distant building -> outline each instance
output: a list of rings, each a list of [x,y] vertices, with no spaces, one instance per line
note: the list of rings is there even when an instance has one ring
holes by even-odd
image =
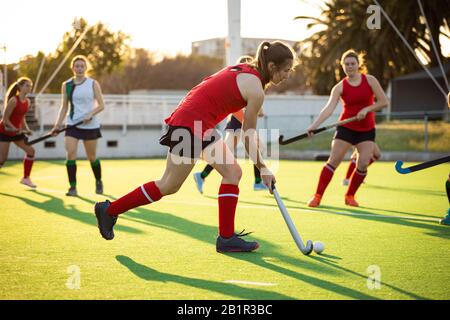
[[[192,54],[197,55],[202,55],[212,57],[221,58],[225,63],[226,55],[226,47],[227,43],[225,37],[221,38],[215,38],[203,40],[192,42],[191,48]],[[273,41],[278,40],[290,45],[293,46],[296,42],[291,40],[275,39],[253,38],[242,38],[242,51],[243,55],[250,55],[254,56],[260,43],[264,41]]]
[[[446,98],[425,71],[420,71],[393,79],[391,83],[391,112],[435,112],[438,114],[447,110]],[[438,67],[428,69],[430,72],[445,91],[447,87],[440,68]],[[447,79],[450,79],[450,63],[446,63],[443,67]]]

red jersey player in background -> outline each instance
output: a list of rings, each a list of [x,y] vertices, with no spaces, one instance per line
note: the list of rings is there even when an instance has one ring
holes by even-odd
[[[32,86],[32,81],[26,77],[22,77],[10,86],[6,94],[5,105],[2,118],[0,122],[0,169],[6,161],[8,156],[10,144],[12,142],[26,153],[23,161],[24,175],[20,182],[30,187],[34,188],[37,186],[30,180],[30,175],[34,160],[35,152],[34,148],[25,143],[25,134],[32,134],[32,133],[27,124],[25,117],[30,105],[30,101],[26,96],[31,92]]]
[[[347,50],[341,58],[341,65],[347,77],[333,87],[328,103],[321,111],[318,117],[306,131],[311,132],[319,127],[334,111],[340,98],[343,104],[343,111],[338,120],[342,120],[356,116],[358,121],[351,122],[337,128],[331,147],[331,154],[321,173],[315,195],[308,202],[308,206],[313,207],[319,206],[323,195],[337,168],[352,145],[356,147],[358,154],[356,168],[351,177],[345,197],[345,203],[350,206],[359,206],[354,197],[356,192],[367,174],[367,169],[374,152],[375,144],[375,113],[388,105],[388,100],[376,78],[364,72],[363,56],[352,50]]]
[[[234,229],[235,214],[239,193],[239,182],[243,173],[232,152],[214,129],[215,126],[229,115],[245,107],[243,126],[245,147],[252,160],[261,172],[264,185],[269,186],[275,182],[275,178],[266,165],[258,148],[256,128],[257,118],[264,100],[266,86],[271,83],[277,84],[288,78],[294,64],[295,54],[291,48],[281,42],[274,42],[262,42],[258,48],[256,57],[251,64],[241,64],[227,67],[206,78],[189,92],[176,109],[165,121],[168,126],[167,131],[160,139],[160,143],[169,147],[165,171],[160,179],[148,182],[113,202],[106,201],[95,204],[95,209],[99,230],[104,239],[110,240],[114,238],[113,226],[115,225],[118,215],[134,208],[160,200],[164,196],[176,193],[189,175],[200,155],[220,173],[223,178],[218,193],[219,221],[219,234],[216,241],[216,252],[249,252],[257,249],[260,245],[254,241],[247,241],[242,238],[245,234],[235,234]]]

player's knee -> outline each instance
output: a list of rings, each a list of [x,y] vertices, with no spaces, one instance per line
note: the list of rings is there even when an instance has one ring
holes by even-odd
[[[357,169],[362,172],[367,171],[367,169],[369,165],[370,159],[359,159],[357,163]]]
[[[337,169],[339,165],[342,162],[335,159],[330,158],[327,162],[327,164],[334,168],[335,169]]]
[[[240,166],[239,165],[235,165],[233,168],[232,173],[232,180],[237,184],[239,183],[242,177],[242,170]]]
[[[241,179],[242,175],[242,171],[241,167],[237,164],[230,166],[226,171],[224,177],[225,178],[228,180],[230,184],[233,184],[238,185]]]
[[[36,157],[35,156],[35,149],[32,147],[30,147],[28,151],[27,149],[26,155],[27,153],[27,157],[32,158]]]

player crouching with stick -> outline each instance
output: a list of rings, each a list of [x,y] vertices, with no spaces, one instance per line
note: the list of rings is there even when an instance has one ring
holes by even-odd
[[[35,150],[34,148],[26,144],[26,138],[25,134],[31,135],[32,133],[27,124],[25,117],[30,105],[30,101],[26,96],[31,93],[32,85],[32,81],[26,77],[22,77],[10,86],[6,94],[5,105],[3,116],[0,122],[0,169],[6,161],[8,156],[9,148],[11,142],[24,151],[26,155],[23,161],[24,175],[20,182],[21,183],[35,189],[36,185],[31,181],[30,176],[31,170],[34,162]]]
[[[333,114],[340,98],[343,104],[343,111],[339,117],[339,121],[356,116],[357,120],[337,127],[335,135],[331,145],[331,155],[322,170],[316,192],[308,202],[308,207],[315,207],[319,206],[324,193],[333,176],[334,172],[342,161],[351,146],[355,146],[358,152],[356,169],[352,175],[345,197],[345,204],[351,206],[359,206],[354,197],[356,192],[367,174],[367,169],[375,148],[375,113],[388,105],[388,100],[376,78],[366,73],[362,54],[359,54],[353,50],[347,50],[341,58],[341,65],[347,77],[333,87],[328,103],[321,111],[318,117],[307,130],[312,136],[315,129]]]
[[[269,83],[277,84],[288,78],[294,64],[295,54],[290,47],[277,41],[272,43],[264,42],[260,44],[256,57],[253,62],[227,67],[206,78],[189,92],[176,109],[165,121],[168,126],[167,131],[160,139],[161,144],[169,147],[165,172],[160,178],[144,184],[113,202],[106,201],[95,204],[95,211],[101,236],[109,241],[114,238],[113,228],[119,215],[139,206],[145,205],[158,201],[163,197],[177,192],[191,172],[203,150],[203,157],[223,177],[218,195],[219,227],[219,234],[216,241],[216,252],[250,252],[256,250],[259,246],[258,242],[241,239],[247,234],[236,234],[234,229],[235,215],[239,194],[239,183],[242,171],[232,152],[220,136],[214,133],[214,127],[231,113],[246,107],[243,124],[244,137],[249,137],[244,142],[247,151],[252,158],[252,150],[257,150],[256,159],[251,158],[261,172],[263,181],[266,186],[271,186],[276,179],[267,168],[262,158],[257,145],[256,125],[258,114],[264,100],[264,90]],[[214,156],[209,148],[214,148],[221,156]],[[247,132],[253,133],[246,136]]]

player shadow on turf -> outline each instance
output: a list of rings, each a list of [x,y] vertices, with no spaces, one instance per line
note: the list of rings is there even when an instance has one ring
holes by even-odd
[[[320,207],[312,208],[307,207],[308,210],[328,213],[350,217],[363,220],[367,220],[410,227],[414,228],[425,229],[431,231],[428,235],[434,236],[446,239],[450,239],[450,233],[448,227],[440,225],[436,222],[431,221],[427,222],[422,222],[413,218],[403,217],[390,217],[380,216],[379,214],[364,210],[358,209],[352,209],[345,207],[340,207],[325,205],[321,205]],[[302,207],[289,207],[295,209],[306,209]],[[306,203],[298,201],[298,203],[303,203],[306,207]]]
[[[257,239],[261,245],[264,255],[259,251],[251,253],[238,253],[226,254],[228,257],[241,260],[246,263],[251,263],[260,267],[329,291],[333,291],[339,294],[350,298],[359,299],[377,299],[376,297],[324,280],[312,276],[306,275],[290,269],[267,262],[267,257],[274,258],[284,264],[288,264],[298,268],[306,269],[314,272],[325,273],[328,275],[337,274],[338,276],[341,272],[335,268],[327,267],[324,268],[322,264],[315,264],[308,261],[297,258],[293,258],[279,253],[279,248],[271,243]],[[151,210],[143,208],[134,209],[136,212],[122,218],[136,222],[140,222],[149,225],[162,228],[188,236],[207,243],[214,243],[217,228],[197,223],[166,213]],[[339,257],[332,256],[338,259]]]
[[[39,163],[53,166],[66,166],[66,160],[45,160],[39,159]]]
[[[76,206],[70,204],[66,206],[61,198],[56,197],[50,194],[45,193],[37,190],[28,190],[28,191],[39,195],[48,199],[41,202],[37,201],[24,197],[9,194],[1,192],[0,191],[0,195],[8,197],[17,199],[22,201],[29,206],[39,209],[47,213],[56,214],[74,220],[93,226],[97,227],[97,221],[95,215],[91,212],[80,211]],[[115,226],[116,230],[124,231],[125,232],[136,234],[142,233],[142,231],[132,227],[124,226]],[[85,201],[88,199],[84,199]]]
[[[291,300],[295,298],[277,292],[262,290],[263,289],[248,288],[233,284],[189,277],[173,274],[158,271],[142,264],[137,263],[132,259],[126,256],[118,255],[116,258],[118,262],[130,270],[133,274],[142,279],[147,281],[170,282],[184,285],[188,287],[193,287],[211,292],[216,292],[230,297],[253,300],[257,299],[262,300]]]
[[[421,214],[406,212],[404,211],[392,210],[381,208],[375,208],[363,206],[359,206],[358,208],[361,209],[365,209],[374,210],[392,213],[399,214],[405,214],[411,216],[415,216],[429,218],[437,218],[434,216]],[[282,197],[283,200],[304,205],[305,205],[306,209],[310,210],[314,210],[316,208],[306,207],[307,203],[302,201],[294,200],[293,200],[288,197]],[[372,214],[376,215],[376,213],[364,211],[361,213],[368,214]],[[321,205],[319,208],[323,207],[327,207],[327,205]],[[290,207],[293,208],[298,209],[298,207]],[[334,207],[337,208],[341,208],[339,207]]]
[[[292,200],[288,197],[282,197],[283,200],[303,205],[303,207],[293,206],[286,205],[287,210],[292,209],[298,209],[312,211],[316,211],[351,217],[356,218],[400,225],[411,227],[431,230],[431,232],[426,234],[446,239],[450,239],[450,232],[448,232],[448,227],[437,224],[437,221],[421,222],[417,219],[406,217],[385,217],[371,211],[361,210],[364,209],[383,210],[383,211],[401,214],[406,214],[410,216],[415,216],[427,218],[433,218],[437,220],[435,216],[424,215],[398,211],[381,209],[377,208],[372,208],[361,206],[352,210],[350,207],[339,207],[326,205],[322,205],[319,207],[314,208],[308,207],[306,202],[296,200]],[[272,204],[246,201],[240,199],[239,204],[246,204],[255,205],[263,207],[272,207],[277,208],[277,204]],[[208,198],[215,199],[214,197],[206,196]],[[267,196],[268,199],[273,197]]]
[[[8,176],[12,176],[13,175],[5,171],[5,167],[2,167],[0,170],[0,175]]]
[[[317,211],[339,215],[342,215],[357,218],[371,220],[388,223],[425,229],[430,229],[435,233],[426,233],[433,236],[441,237],[446,239],[450,238],[450,234],[445,226],[442,226],[432,221],[426,222],[422,221],[422,223],[417,219],[406,217],[397,217],[381,216],[377,213],[361,209],[366,209],[381,210],[383,211],[401,214],[406,214],[410,216],[414,216],[437,219],[435,216],[424,215],[398,211],[367,207],[361,206],[357,208],[341,207],[326,205],[322,205],[319,207],[314,208],[308,207],[306,202],[296,200],[292,200],[288,197],[282,197],[283,200],[304,205],[303,207],[293,206],[286,205],[286,209],[298,209],[312,211]],[[238,201],[242,203],[263,206],[272,206],[276,207],[276,205],[245,201]]]
[[[445,196],[445,192],[443,191],[428,190],[424,189],[409,188],[402,186],[400,190],[398,187],[394,187],[378,185],[369,184],[368,186],[367,184],[367,188],[380,190],[384,190],[396,192],[400,192],[398,191],[404,192],[417,193],[415,194],[425,195],[436,196],[438,197]]]
[[[343,296],[354,299],[363,300],[378,300],[379,298],[345,286],[325,280],[291,270],[279,265],[266,261],[261,256],[242,254],[244,253],[235,253],[233,254],[226,254],[228,257],[248,262],[251,262],[263,268],[288,276],[292,278],[327,291],[331,291]],[[316,269],[321,264],[314,264],[309,261],[308,263],[314,265]],[[305,258],[312,258],[309,256]]]
[[[323,254],[322,254],[318,256],[311,256],[311,258],[317,261],[338,269],[342,271],[356,276],[362,278],[362,280],[366,282],[368,279],[369,275],[364,275],[336,264],[335,262],[328,259],[327,255]],[[424,300],[428,299],[428,298],[418,295],[414,293],[408,292],[402,289],[381,281],[380,280],[380,284],[409,297],[410,298],[418,300]]]
[[[217,227],[207,225],[195,222],[189,220],[172,214],[159,211],[155,211],[140,207],[132,210],[136,211],[126,215],[119,216],[119,224],[121,219],[127,220],[140,223],[154,227],[160,228],[186,236],[211,245],[211,249],[215,254],[215,245],[217,233]],[[328,274],[333,273],[333,269],[314,266],[306,262],[279,253],[279,246],[273,244],[273,243],[258,239],[254,239],[259,242],[265,253],[282,261],[296,267],[300,267],[315,272]],[[250,255],[259,255],[258,251],[256,252],[246,253]]]

